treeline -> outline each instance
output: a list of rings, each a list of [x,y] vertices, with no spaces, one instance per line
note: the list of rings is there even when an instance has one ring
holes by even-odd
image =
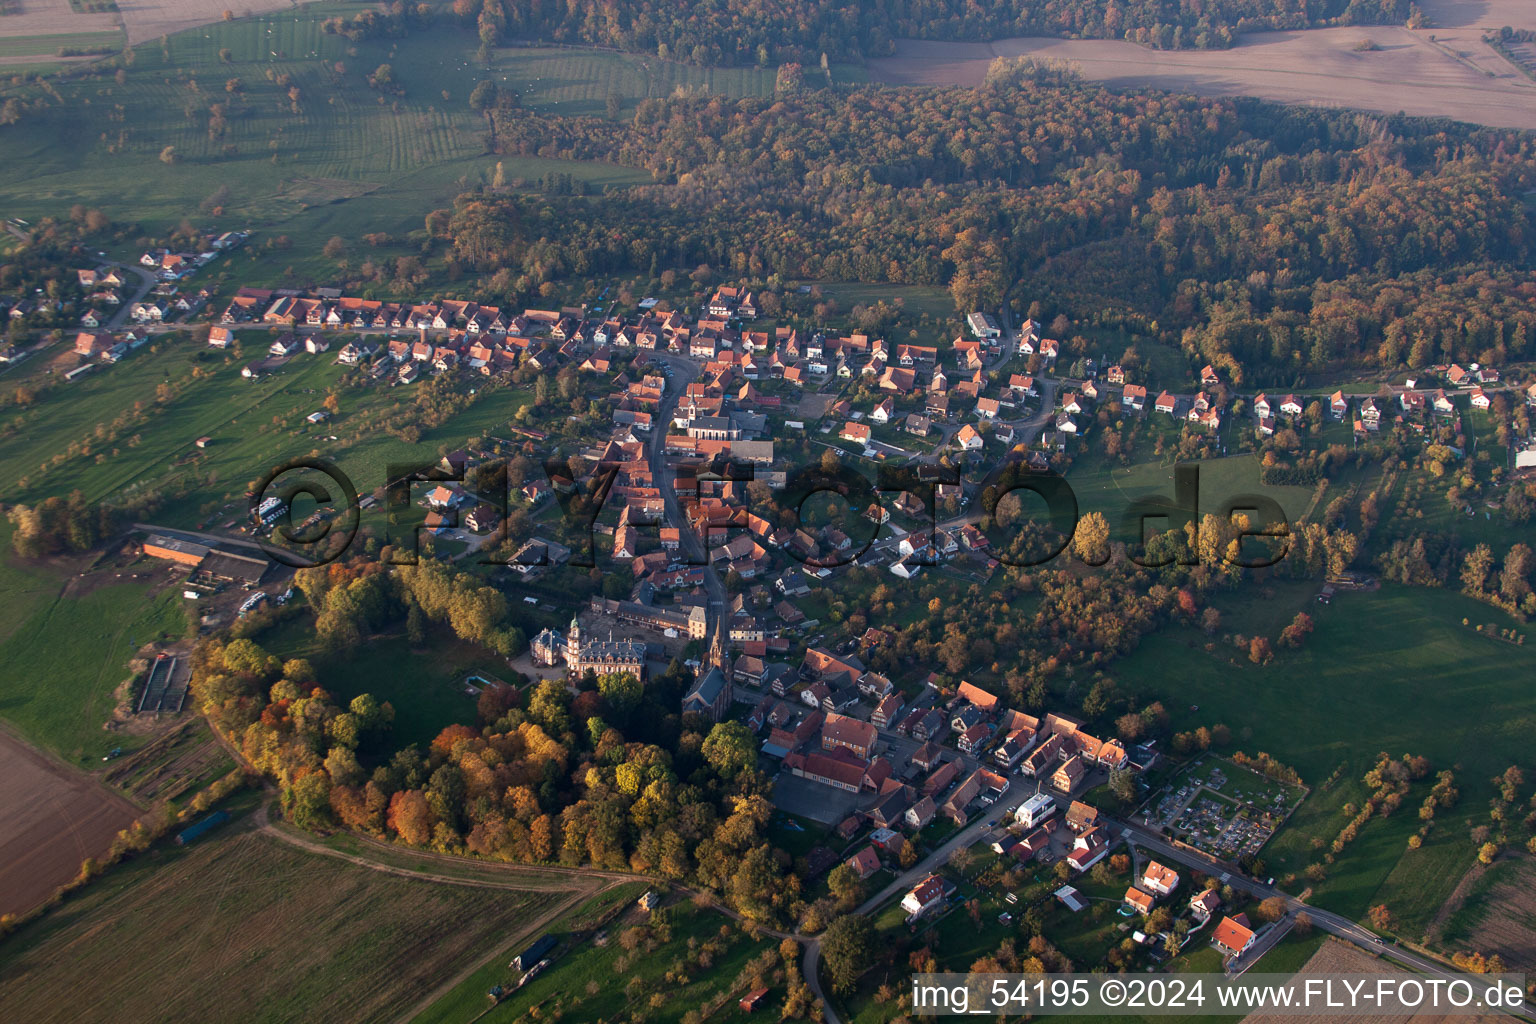
[[[461,640],[478,644],[509,658],[527,648],[526,632],[510,619],[506,596],[494,587],[482,584],[476,576],[455,571],[438,560],[423,558],[415,565],[389,565],[388,551],[377,561],[362,559],[297,570],[294,581],[316,613],[316,632],[328,645],[350,650],[374,632],[404,619],[412,629],[422,629],[421,623],[441,624]]]
[[[520,298],[559,278],[697,267],[768,290],[790,280],[847,280],[948,286],[959,310],[1013,303],[1020,316],[1041,295],[1088,327],[1121,328],[1183,346],[1192,364],[1214,363],[1240,385],[1288,384],[1300,372],[1350,365],[1393,367],[1457,360],[1499,364],[1536,355],[1536,321],[1528,272],[1532,224],[1521,196],[1536,186],[1536,142],[1518,133],[1334,111],[1284,109],[1254,101],[1117,93],[1080,82],[1059,67],[1005,60],[975,90],[826,89],[766,99],[673,98],[643,101],[632,120],[548,117],[516,109],[492,108],[497,150],[510,155],[618,162],[650,171],[657,183],[578,200],[472,192],[438,217],[454,272],[492,274],[501,293]]]
[[[897,39],[988,40],[1011,35],[1043,35],[1126,40],[1161,49],[1232,47],[1241,31],[1303,28],[1326,23],[1351,24],[1404,23],[1415,9],[1407,0],[910,0],[749,0],[739,3],[674,4],[655,0],[569,0],[555,5],[538,0],[455,0],[453,11],[464,23],[476,26],[486,46],[518,37],[609,47],[702,65],[738,64],[774,65],[789,60],[855,59],[890,55]]]
[[[17,505],[10,509],[8,517],[14,528],[12,543],[15,552],[22,557],[33,558],[64,553],[80,553],[95,547],[116,530],[115,511],[104,505],[88,502],[81,491],[75,490],[67,498],[49,497],[33,506]]]

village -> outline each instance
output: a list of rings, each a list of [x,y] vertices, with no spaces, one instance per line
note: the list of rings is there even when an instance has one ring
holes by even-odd
[[[1009,461],[1040,471],[1057,467],[1110,417],[1143,417],[1225,446],[1240,429],[1254,442],[1319,419],[1361,436],[1401,427],[1423,434],[1508,392],[1536,406],[1536,384],[1518,392],[1491,368],[1450,366],[1377,395],[1239,394],[1209,365],[1193,391],[1150,391],[1121,366],[1066,352],[1031,319],[1014,331],[977,312],[947,349],[782,326],[758,330],[752,292],[722,286],[694,319],[648,300],[630,317],[572,308],[511,312],[470,302],[387,303],[323,291],[301,294],[242,287],[206,330],[209,349],[240,352],[242,379],[258,382],[307,357],[328,357],[376,387],[408,387],[423,380],[569,374],[608,411],[596,430],[559,450],[590,467],[593,477],[532,475],[499,502],[466,482],[494,452],[450,452],[419,499],[423,534],[456,559],[496,547],[513,508],[531,513],[532,534],[518,539],[500,569],[511,592],[567,571],[578,552],[625,569],[623,588],[564,607],[530,596],[544,613],[569,612],[569,623],[532,634],[518,671],[572,681],[627,672],[643,683],[679,659],[693,672],[679,710],[699,723],[740,722],[754,738],[761,765],[775,776],[774,807],[819,838],[804,854],[811,879],[844,862],[863,880],[886,882],[868,909],[908,933],[936,927],[980,900],[1004,930],[1031,905],[1081,922],[1102,943],[1128,941],[1152,964],[1196,940],[1216,950],[1228,970],[1241,970],[1294,924],[1293,916],[1255,920],[1266,887],[1232,867],[1258,853],[1283,822],[1290,804],[1250,807],[1221,794],[1221,779],[1143,782],[1160,752],[1092,735],[1071,715],[1014,711],[988,689],[932,673],[893,680],[865,663],[887,638],[877,625],[843,636],[813,613],[814,595],[852,567],[880,567],[902,581],[932,570],[982,582],[998,571],[974,485],[944,470]],[[234,587],[236,617],[286,597],[285,571],[231,542],[164,531],[146,541],[144,553],[186,567],[188,594]],[[911,489],[882,493],[821,523],[789,528],[754,486],[782,492],[802,463],[828,458],[867,472],[890,461],[912,468]],[[84,365],[121,358],[149,335],[83,332],[76,347]],[[597,514],[585,529],[558,514],[559,503],[602,477]],[[1110,818],[1087,795],[1115,784],[1137,790],[1142,813]],[[268,499],[248,523],[231,517],[219,529],[261,539],[286,510]],[[533,452],[547,439],[544,429],[510,424],[516,446]],[[1515,469],[1536,467],[1536,452],[1519,452]]]

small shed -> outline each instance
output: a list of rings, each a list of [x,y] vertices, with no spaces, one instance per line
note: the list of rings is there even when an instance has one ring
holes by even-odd
[[[212,442],[212,438],[209,436],[201,436],[195,440],[196,447],[200,449],[206,449]]]
[[[761,987],[751,991],[739,1001],[739,1007],[742,1011],[750,1013],[759,1008],[766,999],[770,989]]]

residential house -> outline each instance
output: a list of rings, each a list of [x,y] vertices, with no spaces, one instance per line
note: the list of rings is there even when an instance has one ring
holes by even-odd
[[[876,728],[873,724],[840,714],[828,713],[822,726],[821,741],[822,749],[829,751],[845,749],[862,758],[869,758],[878,736]]]
[[[936,743],[928,742],[916,749],[909,757],[909,762],[924,771],[930,771],[942,760],[942,749]]]
[[[1145,915],[1150,914],[1154,906],[1154,898],[1150,894],[1135,887],[1129,887],[1123,898],[1123,904],[1132,911]]]
[[[986,745],[993,733],[993,727],[990,723],[980,722],[969,727],[959,736],[958,747],[963,754],[977,755]]]
[[[1240,914],[1236,917],[1223,917],[1213,932],[1212,943],[1227,959],[1240,956],[1253,946],[1256,937],[1245,916]]]
[[[871,721],[877,728],[890,728],[898,721],[898,717],[905,708],[904,699],[900,693],[893,692],[881,698],[871,717]]]
[[[930,875],[906,894],[901,901],[901,907],[910,917],[921,916],[940,904],[944,900],[945,890],[945,883],[939,875]]]
[[[1070,805],[1066,817],[1066,823],[1073,833],[1082,833],[1097,827],[1101,816],[1097,808],[1082,802],[1074,800]]]
[[[860,880],[865,880],[877,873],[881,870],[882,866],[879,858],[872,847],[865,847],[848,859],[844,863],[851,867]]]
[[[933,799],[929,796],[922,796],[904,812],[903,821],[906,826],[914,830],[920,830],[928,825],[937,813],[937,807]]]
[[[1051,785],[1059,791],[1065,794],[1070,794],[1087,773],[1087,769],[1081,757],[1073,755],[1054,772],[1051,778]]]
[[[1220,906],[1220,896],[1213,890],[1207,890],[1192,897],[1188,904],[1192,916],[1199,925],[1204,925]]]
[[[962,451],[974,451],[981,450],[983,446],[983,436],[969,424],[965,424],[955,436],[956,443]]]
[[[1139,884],[1141,888],[1150,893],[1163,897],[1170,895],[1179,883],[1179,873],[1155,861],[1149,861],[1144,870]]]
[[[1108,840],[1102,829],[1095,827],[1077,836],[1072,849],[1067,856],[1067,862],[1073,870],[1080,873],[1087,870],[1104,858],[1108,851]]]

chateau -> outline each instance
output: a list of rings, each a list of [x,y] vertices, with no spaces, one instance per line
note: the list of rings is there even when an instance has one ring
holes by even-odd
[[[646,644],[638,641],[606,640],[584,638],[578,620],[574,617],[564,637],[548,628],[535,637],[530,646],[535,663],[552,667],[564,662],[569,677],[580,677],[590,670],[598,676],[617,673],[630,673],[643,682],[646,677]]]

